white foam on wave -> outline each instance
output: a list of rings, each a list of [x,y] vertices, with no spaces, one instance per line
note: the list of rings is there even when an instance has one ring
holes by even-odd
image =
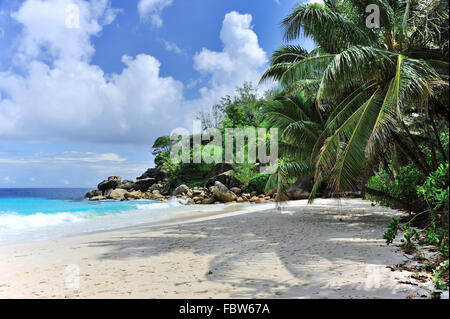
[[[34,214],[26,215],[21,215],[15,212],[6,213],[0,214],[0,230],[4,229],[19,230],[43,227],[55,225],[63,223],[74,223],[79,222],[85,219],[80,213],[76,213],[64,212],[52,214],[46,214],[39,212]]]
[[[50,239],[98,231],[110,230],[149,222],[195,209],[191,206],[186,206],[186,201],[178,199],[172,199],[166,202],[148,202],[134,201],[131,207],[121,210],[113,210],[106,212],[99,213],[91,210],[79,212],[60,212],[48,214],[39,212],[33,214],[25,215],[14,212],[0,212],[0,244],[33,241]]]

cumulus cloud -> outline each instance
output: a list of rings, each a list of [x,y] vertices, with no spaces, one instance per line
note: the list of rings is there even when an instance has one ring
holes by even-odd
[[[220,34],[223,47],[222,51],[214,51],[204,48],[194,56],[194,67],[209,84],[200,88],[200,97],[191,101],[183,98],[184,84],[169,76],[163,78],[160,74],[160,61],[147,54],[121,57],[124,67],[120,73],[107,74],[98,66],[90,63],[95,50],[91,42],[91,37],[100,35],[104,26],[113,21],[114,11],[107,0],[86,1],[82,0],[28,0],[12,15],[24,27],[19,39],[14,67],[5,72],[0,72],[0,138],[9,139],[35,140],[127,144],[151,144],[157,136],[169,133],[175,127],[187,125],[200,109],[208,108],[219,101],[222,96],[234,94],[236,87],[247,81],[257,83],[268,61],[266,53],[259,45],[258,38],[251,25],[252,15],[230,12],[225,16]],[[80,29],[67,28],[65,21],[66,7],[73,3],[78,6],[80,15]],[[9,159],[9,161],[21,161],[21,159]]]
[[[49,1],[35,0],[28,0],[22,5],[18,11],[12,14],[12,17],[23,26],[23,31],[21,36],[18,50],[22,59],[44,58],[50,59],[57,58],[71,58],[79,60],[87,60],[92,56],[95,51],[90,41],[91,36],[99,35],[102,30],[103,25],[111,23],[114,20],[116,11],[111,8],[108,0],[94,0],[90,2],[78,0],[53,0]]]
[[[232,11],[225,16],[220,34],[220,38],[223,44],[223,51],[214,51],[204,48],[194,56],[194,68],[204,75],[209,77],[209,85],[201,88],[201,98],[194,102],[206,108],[217,102],[222,96],[231,95],[235,92],[235,88],[242,85],[246,81],[254,84],[258,83],[263,71],[267,65],[268,60],[266,52],[259,45],[258,38],[251,25],[252,17],[250,14],[239,14],[238,12]]]
[[[0,99],[0,136],[8,138],[64,139],[94,142],[133,143],[150,143],[155,137],[151,132],[163,131],[168,120],[180,111],[183,94],[183,84],[170,77],[159,76],[160,62],[150,55],[140,54],[134,57],[123,55],[124,70],[120,73],[105,74],[101,68],[89,63],[94,51],[90,38],[102,31],[102,21],[111,22],[111,13],[108,0],[90,1],[75,1],[80,10],[80,29],[68,29],[64,22],[65,7],[73,2],[69,0],[53,0],[49,1],[29,0],[12,16],[24,26],[19,43],[17,65],[24,71],[19,73],[11,71],[0,73],[0,92],[4,92]],[[54,18],[59,14],[63,14],[62,18]],[[38,23],[48,19],[47,23]]]
[[[150,19],[154,27],[161,27],[163,23],[161,16],[160,16],[163,9],[168,6],[172,4],[173,0],[140,0],[138,4],[138,9],[141,19],[144,20]]]

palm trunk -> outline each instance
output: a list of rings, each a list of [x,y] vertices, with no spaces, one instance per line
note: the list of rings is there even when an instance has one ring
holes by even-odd
[[[394,197],[384,192],[367,187],[364,187],[365,191],[365,193],[374,196],[387,200],[395,204],[401,208],[407,210],[407,211],[418,212],[421,210],[416,208],[408,201],[404,201]]]
[[[423,162],[423,166],[427,172],[428,171],[431,172],[431,169],[428,164],[426,160],[425,156],[420,149],[416,141],[406,125],[402,119],[401,122],[402,126],[410,140],[411,140],[413,144],[418,156],[420,157]]]
[[[434,120],[434,116],[433,115],[434,111],[432,108],[430,111],[430,120],[433,130],[438,146],[444,161],[446,162],[447,161],[447,157],[441,141],[440,138],[439,133],[437,129],[436,124]]]
[[[433,141],[433,137],[430,130],[431,124],[429,109],[427,112],[427,117],[428,123],[423,125],[424,132],[426,132],[429,146],[431,154],[431,159],[432,171],[435,171],[437,168],[436,153],[435,146]]]
[[[392,134],[395,143],[400,149],[416,167],[421,173],[424,178],[427,178],[430,173],[430,171],[424,167],[417,157],[408,147],[402,140],[400,136],[396,133]]]

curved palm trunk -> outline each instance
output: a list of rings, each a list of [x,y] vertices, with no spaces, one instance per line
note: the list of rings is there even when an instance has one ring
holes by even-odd
[[[444,160],[445,161],[447,161],[447,157],[441,141],[440,138],[439,133],[437,129],[436,124],[434,120],[434,110],[433,108],[429,111],[430,115],[430,120],[433,131],[438,145],[439,149]]]
[[[412,205],[410,201],[404,201],[394,197],[384,192],[373,189],[368,187],[364,187],[364,189],[365,193],[374,196],[387,200],[391,202],[408,211],[411,211],[417,213],[421,211],[421,209],[419,209],[413,205]]]
[[[428,173],[427,176],[431,171],[431,169],[426,161],[425,157],[423,153],[420,149],[416,141],[410,131],[406,125],[403,120],[401,120],[401,124],[405,132],[409,138],[412,142],[417,153],[417,154],[421,159],[423,161],[422,166]]]
[[[417,168],[421,173],[424,178],[427,178],[430,173],[430,170],[424,167],[417,157],[408,147],[402,140],[402,139],[397,133],[393,133],[393,138],[395,143],[408,158]]]

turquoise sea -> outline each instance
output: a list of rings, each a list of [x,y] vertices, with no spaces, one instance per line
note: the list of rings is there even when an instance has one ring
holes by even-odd
[[[22,189],[16,188],[0,189],[0,244],[16,243],[49,239],[130,226],[152,221],[190,210],[176,199],[165,202],[159,202],[147,200],[125,201],[106,201],[90,202],[83,198],[88,189],[76,188],[36,189]]]

